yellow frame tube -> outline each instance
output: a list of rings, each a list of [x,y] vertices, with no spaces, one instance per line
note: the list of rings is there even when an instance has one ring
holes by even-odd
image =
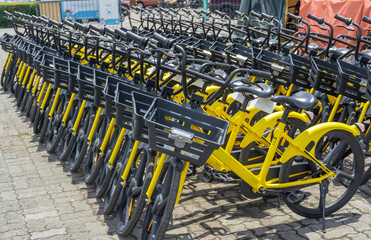
[[[114,127],[115,120],[116,119],[112,118],[109,125],[108,129],[103,140],[102,144],[100,148],[100,151],[103,153],[108,143],[111,136],[111,133]]]
[[[358,123],[362,123],[368,109],[370,105],[370,103],[368,100],[364,105],[360,116],[358,120]]]
[[[333,107],[331,113],[329,117],[328,122],[332,122],[334,118],[340,104],[342,97],[343,96],[339,94]]]
[[[62,88],[58,88],[54,98],[52,106],[49,113],[50,121],[51,121],[56,107],[57,105],[58,100],[60,95],[61,89]]]
[[[91,143],[92,139],[94,135],[96,129],[100,118],[101,113],[103,109],[104,108],[99,107],[95,116],[95,118],[91,129],[89,134],[88,139],[91,145]]]
[[[40,103],[41,100],[45,91],[46,86],[47,86],[46,82],[44,82],[42,88],[41,88],[39,96],[37,100],[37,103]]]
[[[111,155],[109,159],[110,166],[110,170],[112,170],[113,166],[113,163],[116,158],[117,155],[119,151],[125,135],[126,129],[121,129],[118,139],[113,150]]]
[[[66,127],[67,118],[68,118],[70,112],[73,105],[74,99],[76,95],[76,93],[72,93],[71,97],[68,104],[62,120],[63,123],[63,127]]]
[[[22,86],[24,87],[25,86],[29,75],[31,70],[31,69],[30,65],[27,69],[26,74],[25,74],[23,79],[22,82]]]
[[[83,115],[84,109],[87,101],[85,100],[83,100],[81,106],[79,110],[78,115],[73,127],[74,136],[76,136],[77,129],[80,123],[81,119]]]
[[[46,94],[45,95],[43,99],[42,103],[40,107],[41,111],[43,112],[47,102],[47,100],[49,96],[51,91],[52,85],[53,84],[49,83]]]
[[[140,141],[137,141],[137,139],[134,143],[129,159],[125,167],[125,169],[121,177],[124,182],[123,187],[125,187],[127,178],[132,165],[136,154],[139,147]]]
[[[167,156],[166,154],[162,154],[157,166],[156,167],[155,171],[150,184],[147,190],[146,194],[149,199],[148,201],[148,205],[150,203],[153,192],[156,185],[159,177],[164,165],[165,161],[165,160]]]
[[[38,76],[36,80],[35,84],[32,91],[33,97],[35,97],[39,82],[40,82],[41,76]]]
[[[35,78],[36,72],[36,70],[34,69],[31,75],[30,81],[29,82],[27,86],[27,91],[29,92],[31,88]]]

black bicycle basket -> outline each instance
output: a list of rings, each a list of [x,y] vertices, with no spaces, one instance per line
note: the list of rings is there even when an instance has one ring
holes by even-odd
[[[260,49],[253,47],[249,47],[234,43],[225,49],[225,51],[227,55],[227,59],[228,63],[235,66],[236,67],[242,67],[253,68],[253,59],[259,54],[260,50]]]
[[[81,65],[77,62],[72,60],[69,60],[68,64],[69,78],[68,88],[69,92],[78,94],[78,87],[77,80],[76,82],[78,71],[78,67]]]
[[[311,62],[309,58],[302,57],[295,54],[290,54],[291,71],[290,76],[290,83],[294,84],[295,86],[299,86],[304,88],[306,89],[310,89],[312,88],[312,84],[310,80],[311,73],[311,69],[312,67]]]
[[[76,80],[77,80],[78,84],[78,93],[79,99],[84,100],[91,102],[93,102],[94,94],[94,81],[93,83],[95,69],[91,67],[87,66],[79,65],[78,68],[78,72]]]
[[[367,83],[370,76],[367,68],[362,68],[346,62],[338,60],[337,62],[339,71],[339,77],[340,81],[338,86],[338,90],[339,94],[343,95],[358,101],[364,102],[368,101],[365,95],[366,91]]]
[[[145,125],[144,115],[148,110],[152,103],[155,97],[155,94],[151,95],[145,92],[141,92],[133,91],[132,94],[132,103],[133,107],[132,116],[132,128],[133,136],[134,140],[137,140],[141,142],[148,143],[148,129]]]
[[[271,72],[272,76],[270,80],[270,81],[286,87],[290,85],[290,66],[291,66],[289,57],[274,53],[266,50],[262,50],[256,58],[257,65],[257,69],[260,70],[264,71]]]
[[[207,160],[213,151],[219,147],[224,143],[226,134],[229,124],[227,121],[206,114],[200,109],[192,109],[184,105],[180,105],[174,102],[160,98],[156,98],[153,102],[144,117],[149,133],[148,143],[151,148],[156,151],[175,157],[182,159],[198,166],[204,165]]]
[[[312,71],[311,78],[313,82],[313,88],[318,91],[324,93],[334,96],[338,96],[337,87],[338,69],[336,65],[324,61],[314,57],[311,57],[312,67]]]
[[[132,130],[131,122],[132,124],[132,117],[133,105],[131,93],[134,91],[140,91],[140,85],[136,85],[122,82],[117,85],[117,89],[114,101],[116,109],[116,125],[123,128]]]
[[[55,69],[54,76],[54,85],[58,88],[68,90],[69,76],[70,75],[68,71],[68,60],[62,58],[56,57],[55,56],[53,60],[54,62],[53,64]]]

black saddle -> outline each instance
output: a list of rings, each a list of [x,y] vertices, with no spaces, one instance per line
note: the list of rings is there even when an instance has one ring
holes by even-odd
[[[284,95],[276,96],[272,97],[271,100],[277,103],[291,105],[289,106],[294,107],[307,110],[313,109],[313,108],[317,103],[317,99],[310,93],[303,91],[302,91],[290,96],[282,96]]]
[[[247,83],[242,82],[244,81],[235,81],[230,85],[232,88],[234,92],[238,92],[249,93],[253,94],[259,97],[266,98],[272,96],[274,92],[274,89],[270,86],[266,84],[262,83],[258,83],[255,85],[250,85]]]

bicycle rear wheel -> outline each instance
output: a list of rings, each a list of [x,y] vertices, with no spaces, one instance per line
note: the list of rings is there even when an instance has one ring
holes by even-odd
[[[357,190],[361,182],[364,168],[364,159],[362,149],[356,138],[351,134],[342,130],[333,130],[324,134],[320,140],[316,144],[315,148],[316,158],[320,161],[328,168],[336,173],[335,179],[329,179],[328,194],[326,194],[324,200],[321,194],[321,184],[314,184],[299,186],[296,189],[300,190],[300,200],[294,201],[290,198],[290,194],[284,198],[287,205],[291,210],[300,215],[305,217],[312,218],[322,217],[322,212],[321,201],[325,200],[325,215],[327,216],[335,212],[341,208],[350,200]],[[280,182],[283,183],[294,181],[300,181],[309,178],[317,178],[325,173],[312,162],[301,156],[297,156],[292,158],[282,165],[280,172]],[[303,173],[297,176],[291,177],[293,164],[299,164],[307,163],[311,173]]]

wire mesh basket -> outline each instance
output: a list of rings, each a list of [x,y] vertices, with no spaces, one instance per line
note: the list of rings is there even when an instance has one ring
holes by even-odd
[[[14,37],[15,36],[10,35],[6,33],[4,35],[3,33],[3,37],[2,35],[0,39],[1,46],[3,50],[4,51],[9,53],[12,52],[12,42],[11,42]]]
[[[369,80],[370,76],[367,68],[358,67],[353,64],[338,60],[337,62],[339,71],[339,77],[340,81],[338,86],[338,90],[339,94],[343,95],[358,101],[364,102],[368,101],[367,97],[365,96],[367,84]]]
[[[53,62],[54,60],[53,64],[55,69],[54,76],[54,85],[58,88],[68,90],[69,76],[68,67],[68,63],[69,61],[65,59],[57,57],[54,57]]]
[[[290,54],[291,71],[290,76],[290,83],[294,84],[294,85],[302,87],[306,89],[311,89],[312,85],[310,80],[311,72],[311,67],[312,67],[310,59],[299,56],[295,54]]]
[[[78,85],[76,79],[77,79],[78,71],[78,67],[81,65],[77,62],[72,60],[69,60],[68,63],[69,80],[68,87],[68,91],[72,93],[78,93]]]
[[[54,83],[54,68],[53,61],[54,55],[48,54],[44,54],[43,59],[41,62],[40,66],[42,70],[42,73],[43,81],[49,83]]]
[[[242,67],[253,68],[253,59],[259,54],[260,50],[257,48],[244,46],[234,43],[225,49],[225,51],[227,55],[227,59],[228,63],[235,66],[236,67]]]
[[[148,129],[145,125],[145,123],[144,116],[150,107],[155,97],[155,94],[151,95],[147,93],[143,92],[132,91],[132,103],[133,107],[132,116],[132,128],[133,136],[134,140],[137,140],[141,142],[148,143]]]
[[[94,80],[94,105],[97,107],[105,108],[105,104],[104,89],[107,84],[107,82],[112,85],[116,85],[120,82],[122,82],[122,80],[118,78],[114,77],[109,74],[105,75],[100,75],[96,78]]]
[[[280,85],[286,86],[290,85],[290,66],[291,68],[290,60],[288,56],[284,56],[280,54],[276,54],[272,52],[266,50],[262,50],[256,58],[257,65],[257,69],[260,70],[264,71],[271,72],[272,76],[270,80],[271,81]]]
[[[131,93],[134,91],[140,91],[140,87],[141,86],[127,83],[120,82],[117,87],[117,91],[115,96],[114,101],[116,109],[116,125],[123,128],[132,130],[131,122],[132,124],[132,119],[133,105]]]
[[[79,65],[78,68],[78,72],[76,80],[77,80],[78,86],[78,93],[79,99],[84,100],[91,102],[93,102],[94,98],[94,81],[93,83],[94,77],[94,73],[95,69],[91,67],[87,66]]]
[[[227,121],[206,114],[200,109],[192,109],[184,105],[180,105],[174,102],[160,98],[155,98],[147,112],[144,116],[145,122],[149,132],[148,142],[151,149],[178,158],[182,159],[198,166],[204,165],[212,152],[224,143],[226,134],[229,124]]]
[[[211,57],[211,61],[215,62],[224,63],[222,62],[227,62],[227,55],[225,51],[228,46],[226,44],[219,42],[214,42],[210,47],[210,51],[212,55]]]
[[[317,58],[311,57],[312,67],[312,71],[311,78],[313,82],[313,88],[318,91],[324,93],[334,96],[338,95],[337,89],[338,67],[335,65],[328,62],[326,62]]]

